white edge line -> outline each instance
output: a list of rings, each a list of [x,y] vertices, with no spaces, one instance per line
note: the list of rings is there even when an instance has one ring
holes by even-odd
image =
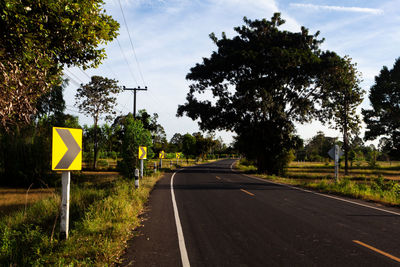
[[[400,216],[400,213],[376,207],[371,206],[353,201],[334,196],[320,193],[308,190],[293,186],[281,183],[273,182],[272,181],[256,177],[251,176],[240,172],[233,169],[233,166],[236,161],[232,163],[231,168],[232,171],[240,174],[249,178],[255,179],[268,183],[270,183],[287,187],[301,191],[329,198],[349,203],[364,207],[373,209],[392,214]]]
[[[186,248],[183,232],[180,220],[174,193],[173,182],[175,174],[181,170],[178,170],[172,175],[170,184],[171,190],[171,194],[174,212],[174,215],[176,224],[178,239],[179,246],[181,257],[181,259],[183,267],[190,267],[190,264]]]

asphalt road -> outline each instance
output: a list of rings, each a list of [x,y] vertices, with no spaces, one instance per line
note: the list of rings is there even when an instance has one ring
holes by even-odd
[[[136,231],[136,236],[129,243],[122,265],[145,266],[336,266],[400,266],[400,211],[381,207],[365,202],[327,196],[255,179],[233,171],[231,167],[233,160],[225,160],[217,162],[183,169],[175,174],[166,175],[156,186],[151,196],[147,210],[143,217],[143,226]],[[171,192],[171,180],[173,176],[173,192]],[[174,200],[177,206],[174,211]]]

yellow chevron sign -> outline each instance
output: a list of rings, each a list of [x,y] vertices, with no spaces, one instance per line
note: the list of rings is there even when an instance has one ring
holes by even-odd
[[[139,146],[139,150],[138,155],[139,159],[147,159],[147,147],[141,146]]]
[[[180,153],[176,153],[176,158],[179,159],[180,159],[181,153],[179,152]]]
[[[53,127],[52,142],[52,170],[82,170],[82,129],[73,129],[69,128]]]
[[[166,158],[165,157],[165,152],[163,151],[162,150],[159,154],[159,158],[162,159]]]

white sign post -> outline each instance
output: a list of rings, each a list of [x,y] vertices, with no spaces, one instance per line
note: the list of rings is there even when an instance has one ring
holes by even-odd
[[[140,162],[140,178],[144,179],[143,178],[144,166],[143,159],[141,159]]]
[[[336,145],[330,149],[328,153],[331,158],[334,159],[335,165],[335,180],[338,181],[339,179],[339,158],[343,155],[343,151],[340,149],[338,145]]]
[[[61,212],[60,233],[60,238],[63,239],[68,239],[69,225],[69,213],[70,191],[70,171],[65,171],[63,172],[62,173],[62,193],[61,208]]]

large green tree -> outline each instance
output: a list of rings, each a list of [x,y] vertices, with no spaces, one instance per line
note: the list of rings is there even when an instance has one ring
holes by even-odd
[[[300,32],[291,32],[279,29],[284,22],[279,13],[275,13],[271,20],[249,20],[244,18],[245,25],[234,28],[238,35],[230,39],[224,33],[220,40],[213,34],[209,35],[218,49],[208,58],[203,58],[203,62],[192,68],[186,78],[192,81],[186,103],[178,107],[177,116],[187,115],[194,120],[199,120],[199,125],[202,130],[226,130],[237,133],[236,147],[248,158],[257,162],[258,171],[278,174],[282,173],[289,160],[289,152],[300,144],[300,140],[295,134],[294,122],[308,122],[317,115],[318,107],[321,102],[322,90],[317,81],[322,71],[322,53],[318,46],[323,42],[317,38],[319,33],[312,35],[306,28],[302,27]],[[215,101],[199,100],[196,95],[205,92],[210,89]]]
[[[60,84],[60,77],[65,66],[76,66],[85,68],[98,66],[105,56],[105,49],[98,46],[113,40],[117,35],[119,24],[104,12],[102,0],[85,1],[59,0],[38,1],[34,0],[21,1],[15,0],[5,0],[0,2],[0,122],[5,129],[19,122],[29,122],[32,114],[36,112],[35,104],[37,99],[54,85]]]
[[[145,129],[143,124],[140,120],[134,119],[132,114],[130,112],[123,120],[123,126],[122,130],[123,134],[122,143],[122,157],[123,159],[119,166],[122,172],[129,178],[133,178],[135,169],[138,164],[138,150],[139,146],[146,146],[150,150],[152,146],[151,134],[149,130]]]
[[[81,112],[93,118],[94,126],[94,151],[93,166],[94,170],[97,166],[98,142],[98,123],[100,118],[107,116],[111,114],[117,114],[114,110],[116,103],[116,98],[115,94],[119,93],[121,89],[117,84],[117,80],[109,79],[104,77],[98,76],[92,76],[89,83],[78,88],[75,97],[76,101],[76,105]]]
[[[366,109],[362,111],[367,128],[365,135],[365,140],[373,140],[383,135],[382,143],[384,143],[385,151],[388,151],[390,156],[393,158],[400,158],[400,57],[395,62],[393,69],[389,70],[386,66],[382,68],[379,75],[375,77],[375,84],[370,88],[369,99],[373,109]]]
[[[322,105],[323,106],[322,121],[328,123],[330,127],[340,131],[343,137],[343,145],[345,160],[345,174],[348,175],[348,154],[350,149],[349,144],[349,139],[353,136],[357,135],[361,126],[361,120],[357,112],[357,108],[363,100],[363,96],[365,92],[359,85],[360,81],[360,75],[356,69],[356,65],[352,63],[349,57],[342,58],[332,52],[328,52],[323,55],[324,72],[319,81],[321,86],[325,88],[323,91],[325,94]]]

